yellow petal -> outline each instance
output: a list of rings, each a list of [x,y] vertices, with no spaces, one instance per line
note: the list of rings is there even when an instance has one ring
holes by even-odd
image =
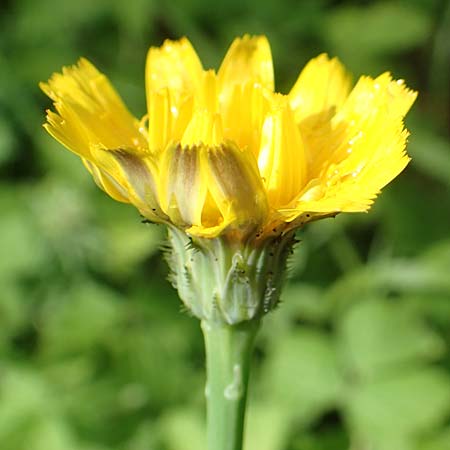
[[[175,114],[172,110],[171,97],[168,89],[162,89],[158,91],[153,91],[149,93],[148,102],[148,113],[149,117],[148,124],[148,138],[149,148],[152,153],[158,153],[164,150],[171,139],[171,134],[175,118]]]
[[[368,118],[379,115],[380,109],[391,118],[403,117],[409,110],[417,97],[417,93],[405,87],[404,80],[393,80],[390,73],[386,72],[374,79],[370,77],[366,76],[361,77],[342,107],[337,113],[333,120],[336,122],[362,118]]]
[[[227,227],[239,234],[252,230],[263,220],[268,210],[267,198],[261,182],[253,155],[240,151],[232,142],[223,145],[212,147],[203,145],[188,147],[174,146],[165,151],[160,170],[160,193],[161,205],[164,211],[176,225],[185,228],[187,232],[193,235],[207,237],[215,237]]]
[[[138,208],[143,215],[154,221],[160,221],[165,216],[161,211],[157,200],[158,196],[156,182],[155,183],[156,168],[154,163],[148,154],[136,152],[135,150],[122,148],[112,149],[105,149],[98,146],[94,146],[90,149],[96,163],[89,167],[95,166],[100,170],[103,177],[101,180],[103,184],[102,188],[109,194],[114,197],[113,193],[110,186],[104,182],[104,177],[116,190],[127,195],[127,200]]]
[[[202,173],[200,150],[197,146],[188,146],[174,145],[166,149],[161,162],[160,169],[159,186],[161,207],[175,224],[182,227],[194,225],[201,226],[202,220],[202,211],[204,206],[207,190],[207,185]]]
[[[114,199],[121,202],[129,203],[129,197],[126,189],[116,182],[110,175],[88,160],[84,158],[81,159],[83,163],[92,176],[97,185],[105,192]]]
[[[273,91],[274,87],[274,77],[273,72],[272,57],[269,43],[264,36],[256,36],[252,37],[246,35],[241,38],[236,38],[230,47],[223,61],[218,74],[219,83],[222,101],[226,101],[236,84],[243,84],[249,81],[259,83],[269,90]]]
[[[211,201],[214,206],[214,211],[218,211],[220,215],[216,223],[210,226],[192,227],[189,232],[196,235],[212,237],[220,233],[223,229],[228,227],[244,234],[253,229],[264,220],[268,211],[267,197],[262,183],[254,157],[251,153],[240,150],[233,142],[227,142],[226,144],[214,147],[204,147],[201,154],[202,158],[204,174],[207,183]],[[211,215],[208,211],[203,211],[206,216]]]
[[[181,101],[175,104],[173,94],[167,89],[162,89],[159,91],[151,92],[149,98],[148,143],[150,152],[157,155],[163,151],[168,146],[181,140],[192,118],[194,101],[193,97],[188,97]]]
[[[212,113],[216,113],[218,108],[217,95],[217,78],[215,72],[212,70],[210,70],[203,72],[203,73],[199,82],[199,89],[196,96],[195,101],[195,108],[197,109],[206,110]]]
[[[146,64],[146,81],[147,99],[149,99],[150,93],[167,87],[178,98],[184,95],[192,94],[196,87],[200,79],[202,71],[202,65],[194,49],[186,37],[176,41],[166,40],[161,47],[151,47],[148,52]]]
[[[72,109],[63,104],[56,104],[59,114],[47,109],[46,123],[43,126],[48,133],[59,142],[67,148],[79,156],[87,158],[91,158],[89,136],[84,127]]]
[[[235,85],[232,93],[226,105],[223,105],[222,115],[224,132],[228,139],[236,143],[239,148],[248,150],[257,158],[261,139],[261,132],[264,120],[270,108],[270,102],[266,91],[258,84],[248,82],[243,85]]]
[[[405,152],[406,142],[408,134],[403,125],[403,118],[416,98],[416,93],[407,89],[401,80],[395,81],[386,73],[375,79],[368,77],[362,77],[342,107],[330,123],[331,131],[328,136],[327,155],[318,174],[303,191],[299,198],[296,213],[291,218],[307,211],[322,213],[364,211],[368,210],[381,189],[400,173],[406,166],[409,160]]]
[[[76,66],[63,68],[62,74],[56,72],[47,83],[41,83],[41,88],[53,101],[58,114],[49,111],[45,127],[48,132],[69,149],[81,156],[90,159],[90,146],[95,145],[100,145],[106,148],[116,148],[120,147],[135,148],[143,148],[147,146],[146,139],[139,130],[139,123],[130,113],[106,77],[85,59],[81,59]]]
[[[194,114],[185,132],[181,141],[182,146],[197,146],[201,145],[214,146],[220,145],[223,141],[223,130],[221,116],[217,114],[214,114],[206,110],[197,110]]]
[[[266,116],[262,129],[261,140],[258,161],[258,167],[266,188],[271,206],[276,209],[287,206],[300,192],[305,183],[307,172],[307,157],[299,131],[286,97],[279,95],[273,101],[272,109]]]
[[[348,95],[350,88],[351,78],[337,58],[329,59],[327,54],[322,54],[308,62],[300,74],[295,84],[289,94],[291,107],[294,111],[297,124],[308,117],[315,116],[317,120],[321,114],[327,115],[334,114],[335,109],[340,107],[343,103]]]
[[[149,119],[149,146],[152,152],[159,152],[164,150],[167,145],[180,140],[190,120],[192,113],[194,95],[200,89],[203,76],[203,71],[201,63],[195,51],[190,43],[185,37],[177,41],[166,40],[161,48],[151,47],[147,55],[146,70],[146,84],[147,104]]]

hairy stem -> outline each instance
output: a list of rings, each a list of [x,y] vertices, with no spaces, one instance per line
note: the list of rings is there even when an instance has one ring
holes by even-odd
[[[202,321],[202,328],[205,341],[207,373],[207,382],[205,391],[207,402],[207,450],[242,450],[243,442],[245,411],[250,365],[254,341],[259,325],[259,320],[254,320],[235,325],[228,325]]]

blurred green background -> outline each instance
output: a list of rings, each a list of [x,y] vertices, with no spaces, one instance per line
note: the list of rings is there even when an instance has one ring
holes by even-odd
[[[0,2],[0,448],[4,450],[200,450],[204,447],[203,346],[197,321],[182,313],[179,301],[166,280],[167,270],[159,249],[165,231],[160,227],[142,224],[134,208],[113,201],[97,189],[77,158],[47,136],[41,127],[48,102],[36,84],[83,54],[109,76],[136,116],[144,115],[144,61],[148,46],[185,35],[193,42],[206,66],[217,67],[233,37],[247,32],[267,34],[272,45],[278,89],[286,93],[306,61],[324,50],[339,57],[356,76],[391,71],[421,93],[409,117],[411,165],[385,191],[370,214],[346,215],[312,224],[299,232],[300,243],[291,264],[291,276],[278,311],[268,317],[258,340],[254,364],[246,450],[450,450],[450,144],[450,7],[447,1],[430,0],[366,1],[311,0],[293,1],[231,0],[215,3],[204,0],[174,0],[166,2],[143,0],[111,1],[9,0]]]

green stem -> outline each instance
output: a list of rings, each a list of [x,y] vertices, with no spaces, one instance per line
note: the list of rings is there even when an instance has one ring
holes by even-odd
[[[259,321],[254,320],[235,325],[228,325],[202,321],[202,328],[205,340],[207,375],[207,385],[205,390],[207,402],[207,450],[242,450],[245,412],[249,372],[254,340],[259,327]]]

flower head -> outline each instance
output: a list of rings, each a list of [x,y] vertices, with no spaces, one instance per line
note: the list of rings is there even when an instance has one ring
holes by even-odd
[[[56,112],[49,111],[45,127],[50,134],[80,157],[98,185],[114,199],[134,204],[144,216],[153,221],[173,224],[193,236],[209,238],[225,235],[238,240],[284,233],[309,221],[343,212],[367,211],[380,190],[404,169],[409,160],[405,152],[407,133],[403,124],[403,118],[416,98],[416,93],[406,88],[402,80],[394,81],[388,72],[376,78],[361,77],[352,90],[349,76],[339,61],[322,54],[308,63],[287,96],[275,92],[271,52],[267,38],[246,36],[233,42],[217,72],[204,69],[194,49],[186,38],[176,41],[167,41],[159,48],[152,47],[148,52],[146,68],[146,92],[148,112],[141,121],[132,116],[106,77],[85,59],[53,76],[41,89],[54,101]]]

